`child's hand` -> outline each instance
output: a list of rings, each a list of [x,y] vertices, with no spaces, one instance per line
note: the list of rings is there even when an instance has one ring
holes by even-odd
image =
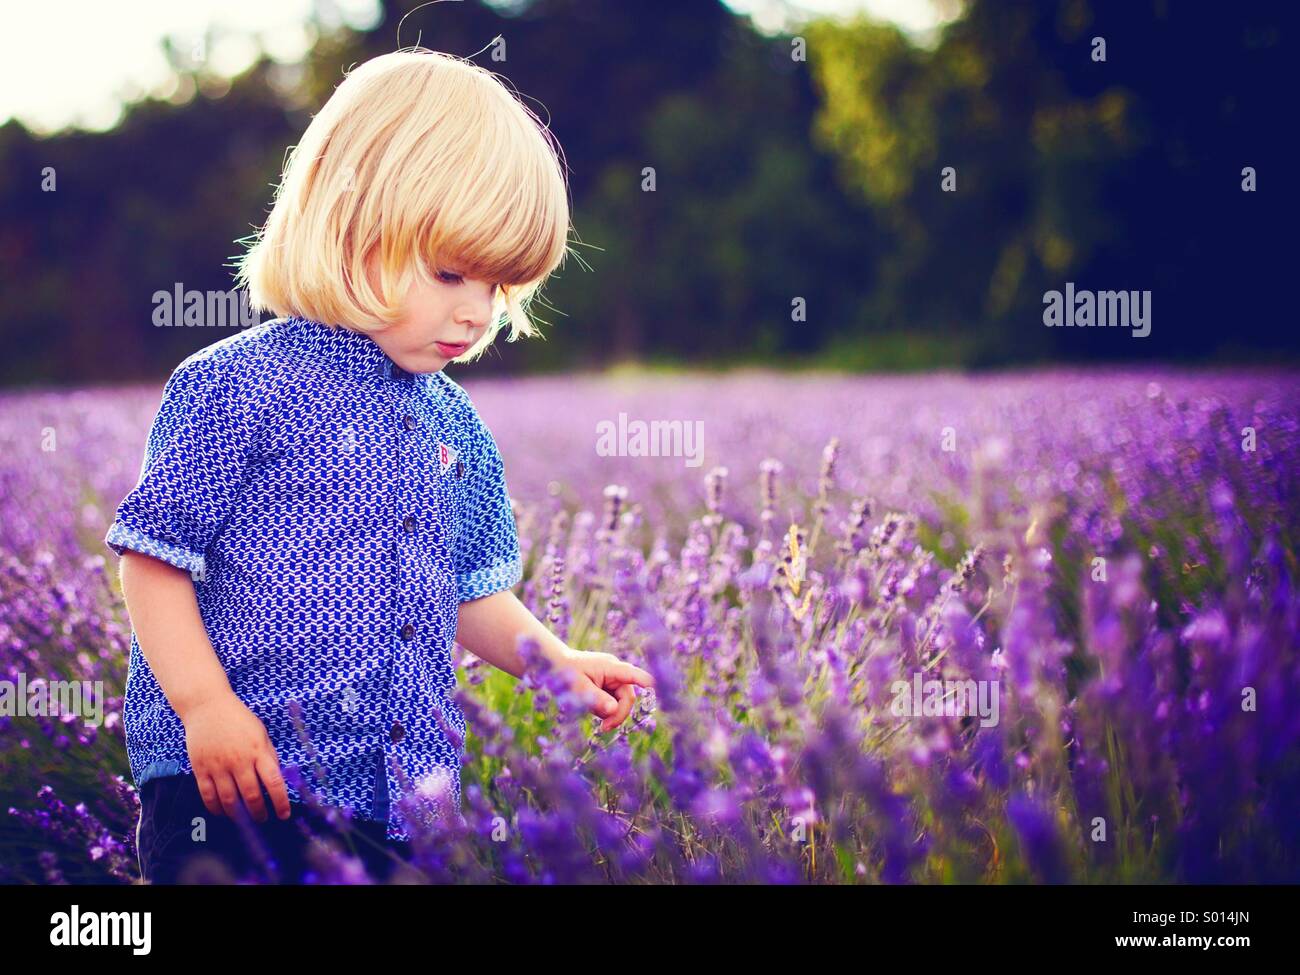
[[[215,815],[232,816],[238,809],[241,796],[253,818],[260,823],[268,818],[260,784],[265,786],[281,821],[290,817],[290,804],[277,753],[261,720],[232,692],[212,698],[187,711],[183,717],[187,748],[198,787],[206,808]]]
[[[590,699],[592,712],[604,719],[599,730],[602,734],[618,727],[629,715],[635,703],[634,684],[651,689],[654,685],[653,677],[645,670],[624,662],[609,653],[571,650],[560,662],[572,672],[574,689],[586,699]]]

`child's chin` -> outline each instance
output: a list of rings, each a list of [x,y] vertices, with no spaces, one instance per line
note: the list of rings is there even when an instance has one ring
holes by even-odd
[[[416,366],[408,371],[420,374],[434,373],[442,370],[447,364],[453,360],[445,358],[435,353],[430,355],[422,361],[413,365]]]

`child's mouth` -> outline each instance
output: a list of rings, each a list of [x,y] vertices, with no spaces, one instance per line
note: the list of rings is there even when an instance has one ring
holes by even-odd
[[[454,358],[462,354],[468,347],[468,343],[454,343],[436,342],[435,344],[441,355],[446,358]]]

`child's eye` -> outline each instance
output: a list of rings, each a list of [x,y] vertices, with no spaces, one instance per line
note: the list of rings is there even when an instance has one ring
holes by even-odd
[[[459,284],[463,282],[463,276],[452,272],[442,271],[437,271],[437,278],[447,284]],[[494,284],[491,292],[494,297],[500,293],[502,285]]]

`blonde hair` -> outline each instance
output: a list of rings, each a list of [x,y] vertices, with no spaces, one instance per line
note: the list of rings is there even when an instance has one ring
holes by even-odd
[[[494,300],[494,317],[482,341],[459,362],[479,357],[508,320],[511,340],[539,334],[525,309],[566,254],[570,209],[560,151],[547,127],[491,72],[456,56],[418,48],[381,55],[353,69],[318,113],[289,155],[270,216],[238,264],[237,278],[255,308],[367,332],[385,328],[402,318],[401,301],[414,273],[427,285],[438,268],[502,285]],[[377,292],[365,268],[378,248]]]

